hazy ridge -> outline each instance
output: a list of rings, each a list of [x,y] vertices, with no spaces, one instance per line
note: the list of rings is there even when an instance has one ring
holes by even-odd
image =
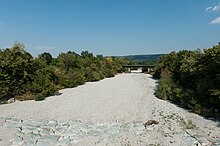
[[[117,56],[119,57],[126,58],[133,61],[137,62],[150,61],[154,61],[158,59],[163,55],[165,54],[144,54],[146,55],[142,54],[144,55],[133,55],[121,56]]]

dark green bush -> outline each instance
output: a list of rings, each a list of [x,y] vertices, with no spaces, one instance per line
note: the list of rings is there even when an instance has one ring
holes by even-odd
[[[156,64],[154,77],[159,77],[160,79],[156,92],[156,96],[163,99],[167,99],[193,110],[197,113],[202,113],[205,111],[209,111],[212,109],[220,109],[220,87],[219,89],[220,81],[220,44],[212,48],[206,49],[202,53],[200,50],[192,51],[184,50],[177,52],[178,53],[173,52],[167,55],[162,56]]]
[[[159,84],[155,93],[155,95],[161,99],[166,99],[164,100],[170,99],[172,94],[173,84],[171,72],[167,70],[163,70],[161,73],[161,79],[159,80]]]
[[[15,44],[14,44],[12,48],[8,48],[0,51],[0,100],[2,99],[6,99],[6,100],[17,95],[20,95],[25,93],[25,88],[23,88],[23,85],[28,83],[31,79],[32,75],[34,74],[34,70],[33,57],[29,53],[24,50],[24,46],[21,44],[17,43]]]
[[[59,83],[62,85],[60,86],[71,88],[75,87],[79,85],[81,85],[85,83],[85,79],[84,72],[82,70],[76,69],[77,70],[72,70],[66,73],[62,76],[58,77],[60,78]]]

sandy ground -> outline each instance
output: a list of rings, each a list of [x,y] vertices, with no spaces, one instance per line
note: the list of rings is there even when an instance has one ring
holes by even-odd
[[[132,145],[176,145],[212,145],[220,143],[220,132],[219,123],[211,121],[176,106],[167,101],[157,99],[154,95],[154,90],[156,87],[156,81],[152,79],[150,75],[144,74],[120,74],[113,78],[109,78],[98,82],[89,83],[72,89],[65,89],[60,91],[61,95],[50,97],[43,101],[31,101],[17,102],[5,105],[0,105],[0,146],[11,145],[10,141],[15,135],[14,129],[7,128],[3,126],[6,123],[5,118],[15,118],[27,121],[52,120],[61,121],[79,120],[83,123],[106,123],[110,124],[121,123],[130,123],[139,121],[143,123],[151,119],[156,120],[160,123],[157,125],[149,125],[145,129],[143,125],[139,128],[138,132],[133,129],[123,133],[119,133],[116,137],[110,138],[106,136],[87,137],[72,145],[123,145],[127,146]]]

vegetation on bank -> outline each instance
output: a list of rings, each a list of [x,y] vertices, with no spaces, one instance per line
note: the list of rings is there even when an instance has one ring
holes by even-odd
[[[106,58],[101,55],[95,56],[87,51],[82,51],[80,55],[72,51],[65,53],[60,53],[57,58],[53,58],[50,53],[45,52],[41,54],[35,59],[29,52],[25,51],[24,47],[25,46],[19,43],[15,43],[12,48],[0,49],[0,101],[5,101],[13,97],[19,100],[29,100],[27,99],[44,100],[46,97],[57,94],[59,89],[76,87],[76,86],[84,84],[86,82],[91,82],[100,80],[104,78],[113,77],[115,74],[123,72],[122,65],[126,65],[131,62],[127,59],[122,58],[110,57]]]
[[[87,51],[83,51],[80,55],[72,51],[65,53],[61,53],[55,58],[52,57],[50,53],[45,52],[34,58],[29,52],[25,51],[24,47],[25,46],[19,43],[15,43],[12,48],[0,49],[0,101],[6,101],[13,97],[19,100],[43,100],[47,97],[53,95],[58,94],[58,90],[65,88],[71,88],[89,82],[98,81],[104,78],[113,77],[115,74],[124,72],[122,65],[134,64],[151,65],[155,65],[155,71],[153,76],[160,79],[157,89],[155,93],[158,98],[169,100],[189,109],[191,109],[197,113],[204,114],[211,112],[220,113],[220,44],[208,49],[202,51],[198,49],[194,51],[184,50],[177,52],[172,52],[169,54],[161,56],[159,60],[155,63],[155,61],[135,62],[129,60],[125,58],[115,57],[104,57],[100,55],[95,56]]]
[[[189,109],[191,109],[195,112],[201,114],[206,114],[211,112],[220,113],[220,43],[212,48],[206,49],[202,51],[198,49],[194,51],[184,50],[177,52],[172,52],[169,54],[163,56],[156,62],[154,77],[156,78],[160,78],[158,86],[155,94],[159,98],[169,100]]]

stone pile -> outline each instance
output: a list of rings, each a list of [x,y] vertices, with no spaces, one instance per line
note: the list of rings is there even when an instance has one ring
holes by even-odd
[[[4,121],[4,127],[15,130],[15,138],[11,140],[11,145],[14,146],[67,146],[76,144],[79,142],[81,142],[87,138],[95,138],[99,141],[104,140],[110,142],[114,140],[119,138],[123,134],[130,133],[134,133],[138,138],[143,140],[150,135],[154,133],[160,133],[166,138],[170,139],[170,144],[175,144],[175,141],[173,140],[174,136],[181,136],[182,142],[183,145],[198,146],[209,146],[213,145],[216,146],[220,146],[220,139],[216,138],[211,140],[203,135],[195,128],[191,129],[184,129],[180,127],[176,128],[172,127],[172,123],[166,130],[164,123],[162,122],[157,125],[150,125],[144,126],[144,123],[141,121],[122,123],[124,122],[102,123],[82,122],[79,120],[64,121],[48,120],[40,120],[36,121],[30,120],[23,120],[15,118],[0,117],[0,121]],[[169,121],[164,120],[169,126]]]
[[[4,122],[5,122],[4,127],[16,130],[15,131],[17,137],[10,141],[12,145],[21,146],[29,146],[33,145],[36,146],[40,146],[44,145],[45,146],[49,145],[54,146],[54,145],[65,146],[71,145],[80,141],[88,137],[102,137],[106,137],[109,139],[115,138],[121,134],[130,131],[134,131],[138,134],[142,133],[145,128],[142,122],[119,123],[118,122],[112,123],[83,123],[79,120],[69,121],[44,120],[38,121],[24,121],[19,119],[11,118],[3,118]]]

